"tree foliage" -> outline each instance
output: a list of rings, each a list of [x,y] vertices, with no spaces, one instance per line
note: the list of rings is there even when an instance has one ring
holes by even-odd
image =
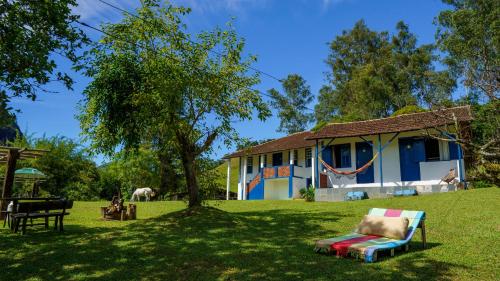
[[[99,168],[100,172],[103,176],[102,196],[111,199],[112,196],[119,193],[125,198],[129,199],[135,189],[140,188],[149,187],[158,190],[160,185],[159,178],[159,170],[160,164],[155,151],[146,146],[142,146],[130,153],[120,152],[114,155],[113,159]],[[107,182],[110,184],[106,186]]]
[[[415,113],[423,112],[427,111],[423,108],[416,105],[408,105],[395,111],[391,116],[397,116],[401,115]]]
[[[456,79],[459,79],[468,90],[459,103],[466,103],[472,105],[474,119],[471,124],[472,138],[464,138],[460,140],[464,148],[471,152],[474,162],[468,173],[469,178],[474,181],[486,181],[500,185],[500,119],[499,88],[498,84],[500,75],[499,67],[500,63],[499,49],[500,45],[500,2],[492,0],[442,0],[452,8],[442,11],[437,17],[435,21],[438,27],[436,34],[437,44],[446,56],[444,61]]]
[[[345,31],[331,42],[329,55],[326,62],[330,69],[327,75],[328,84],[322,87],[315,110],[316,119],[320,122],[327,122],[333,119],[348,121],[387,117],[397,110],[409,105],[429,106],[439,104],[449,99],[455,84],[447,71],[435,71],[434,64],[437,58],[432,45],[425,45],[417,46],[416,36],[410,32],[408,25],[400,21],[396,26],[397,34],[390,36],[388,32],[378,32],[370,30],[363,21],[358,21],[352,30]]]
[[[1,1],[0,6],[0,105],[2,117],[12,115],[11,108],[6,104],[12,96],[26,96],[31,99],[35,100],[38,91],[47,91],[44,85],[53,81],[62,82],[69,90],[74,82],[68,74],[57,70],[57,65],[52,56],[57,55],[67,58],[70,62],[75,63],[80,59],[77,52],[88,40],[81,30],[71,24],[80,17],[71,13],[72,6],[76,6],[76,0],[62,0],[42,1],[19,0],[15,1]]]
[[[307,129],[309,124],[313,121],[314,116],[307,106],[312,102],[314,98],[305,80],[299,74],[290,74],[282,81],[282,85],[284,93],[281,93],[277,90],[273,88],[268,91],[272,98],[272,105],[278,112],[278,116],[280,120],[278,131],[290,134],[303,131]]]
[[[496,0],[444,0],[442,1],[452,6],[450,10],[444,10],[437,16],[436,21],[438,28],[436,36],[437,44],[441,50],[447,54],[445,62],[450,68],[455,77],[464,79],[464,85],[468,87],[473,91],[479,91],[489,99],[499,99],[500,57],[499,53],[500,45],[500,2]]]
[[[45,180],[41,185],[42,191],[49,195],[65,196],[71,199],[80,200],[90,200],[99,198],[99,190],[96,184],[99,179],[99,174],[96,166],[94,162],[81,146],[76,142],[70,139],[63,137],[46,137],[36,138],[29,135],[24,137],[19,137],[13,142],[9,144],[13,146],[47,150],[50,151],[39,158],[19,161],[16,168],[28,167],[32,167],[39,170],[47,176]]]
[[[137,17],[126,14],[120,23],[104,25],[105,34],[87,56],[87,75],[93,79],[84,92],[86,98],[83,104],[80,119],[83,132],[89,138],[93,151],[113,154],[117,148],[123,148],[127,151],[135,149],[145,143],[153,144],[160,150],[166,147],[172,148],[182,165],[191,207],[200,204],[198,175],[200,171],[199,160],[211,149],[214,141],[220,137],[225,143],[230,143],[236,133],[231,124],[235,120],[251,119],[255,110],[262,120],[270,114],[258,92],[249,88],[258,82],[258,75],[248,75],[249,66],[256,58],[242,59],[244,41],[238,37],[231,25],[226,29],[217,28],[211,31],[201,32],[193,40],[182,23],[182,17],[190,10],[169,5],[159,5],[157,1],[146,1],[137,12]],[[213,55],[210,50],[216,50],[221,56]]]

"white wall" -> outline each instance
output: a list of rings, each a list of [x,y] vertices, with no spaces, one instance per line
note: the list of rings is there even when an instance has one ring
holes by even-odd
[[[420,182],[406,183],[402,183],[400,169],[399,144],[398,139],[401,138],[416,136],[422,136],[421,132],[415,131],[413,132],[404,132],[399,134],[382,152],[382,159],[384,186],[399,186],[409,184],[415,184]],[[444,176],[448,173],[450,168],[456,167],[456,161],[446,161],[421,162],[421,182],[436,183]],[[328,172],[329,178],[333,183],[335,187],[373,186],[380,186],[380,160],[377,156],[373,164],[374,176],[374,183],[370,184],[356,184],[356,178],[345,176],[335,176],[335,174]],[[351,167],[347,168],[337,169],[340,170],[351,171],[356,169],[356,158],[355,143],[364,141],[358,137],[353,138],[343,138],[335,139],[330,145],[349,143],[351,144]],[[441,159],[449,159],[449,152],[447,148],[448,143],[444,142],[440,144]],[[366,136],[365,139],[373,142],[373,156],[378,152],[378,136]],[[386,144],[394,134],[381,134],[382,146]],[[329,140],[323,140],[324,145],[328,144]]]
[[[434,180],[438,180],[442,178],[449,173],[449,169],[457,169],[457,160],[452,160],[450,161],[444,161],[424,162],[420,162],[421,180],[425,181]],[[455,174],[458,175],[458,173]]]
[[[299,194],[300,189],[305,188],[306,188],[306,182],[305,178],[293,178],[293,193],[292,197],[295,198],[300,198],[300,192]]]
[[[265,180],[264,191],[264,199],[269,200],[281,200],[288,199],[289,187],[288,183],[289,179],[287,178],[282,178],[278,179],[271,179]]]

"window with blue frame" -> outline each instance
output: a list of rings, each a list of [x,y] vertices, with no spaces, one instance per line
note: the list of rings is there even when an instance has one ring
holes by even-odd
[[[288,152],[288,157],[291,161],[292,160],[293,165],[296,166],[298,165],[298,152],[297,150],[293,150],[293,159],[291,159],[291,151]]]
[[[436,139],[430,138],[426,138],[425,140],[424,138],[425,153],[426,161],[438,161],[440,160],[439,141]]]
[[[312,149],[310,148],[306,148],[305,151],[305,167],[311,167],[312,165]]]
[[[247,157],[247,172],[248,174],[252,174],[253,172],[253,157],[249,156],[251,157]]]
[[[283,153],[279,152],[281,153],[273,153],[272,158],[272,163],[273,167],[276,166],[282,166],[283,164]]]
[[[347,168],[351,167],[351,147],[350,143],[346,143],[348,144],[341,144],[335,145],[333,146],[334,152],[334,168]]]

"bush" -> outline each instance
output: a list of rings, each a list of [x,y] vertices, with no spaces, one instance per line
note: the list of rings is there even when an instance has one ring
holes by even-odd
[[[299,192],[301,196],[301,198],[305,199],[305,201],[310,202],[314,202],[315,200],[315,192],[314,188],[310,187],[308,188],[303,188],[299,190]]]
[[[472,188],[487,188],[492,186],[493,185],[489,183],[484,181],[476,181],[472,182]]]

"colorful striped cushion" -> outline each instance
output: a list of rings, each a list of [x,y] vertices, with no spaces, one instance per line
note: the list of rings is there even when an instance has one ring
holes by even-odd
[[[345,256],[349,253],[353,253],[363,256],[366,262],[372,262],[373,256],[376,250],[391,249],[404,245],[410,241],[414,234],[421,220],[425,220],[425,212],[421,211],[399,210],[393,209],[371,208],[368,214],[371,216],[392,217],[403,217],[409,219],[408,227],[405,239],[401,240],[393,239],[385,237],[370,235],[365,235],[357,233],[353,233],[335,238],[320,240],[316,242],[315,250],[318,251],[325,250],[328,252],[335,251],[337,255]]]

